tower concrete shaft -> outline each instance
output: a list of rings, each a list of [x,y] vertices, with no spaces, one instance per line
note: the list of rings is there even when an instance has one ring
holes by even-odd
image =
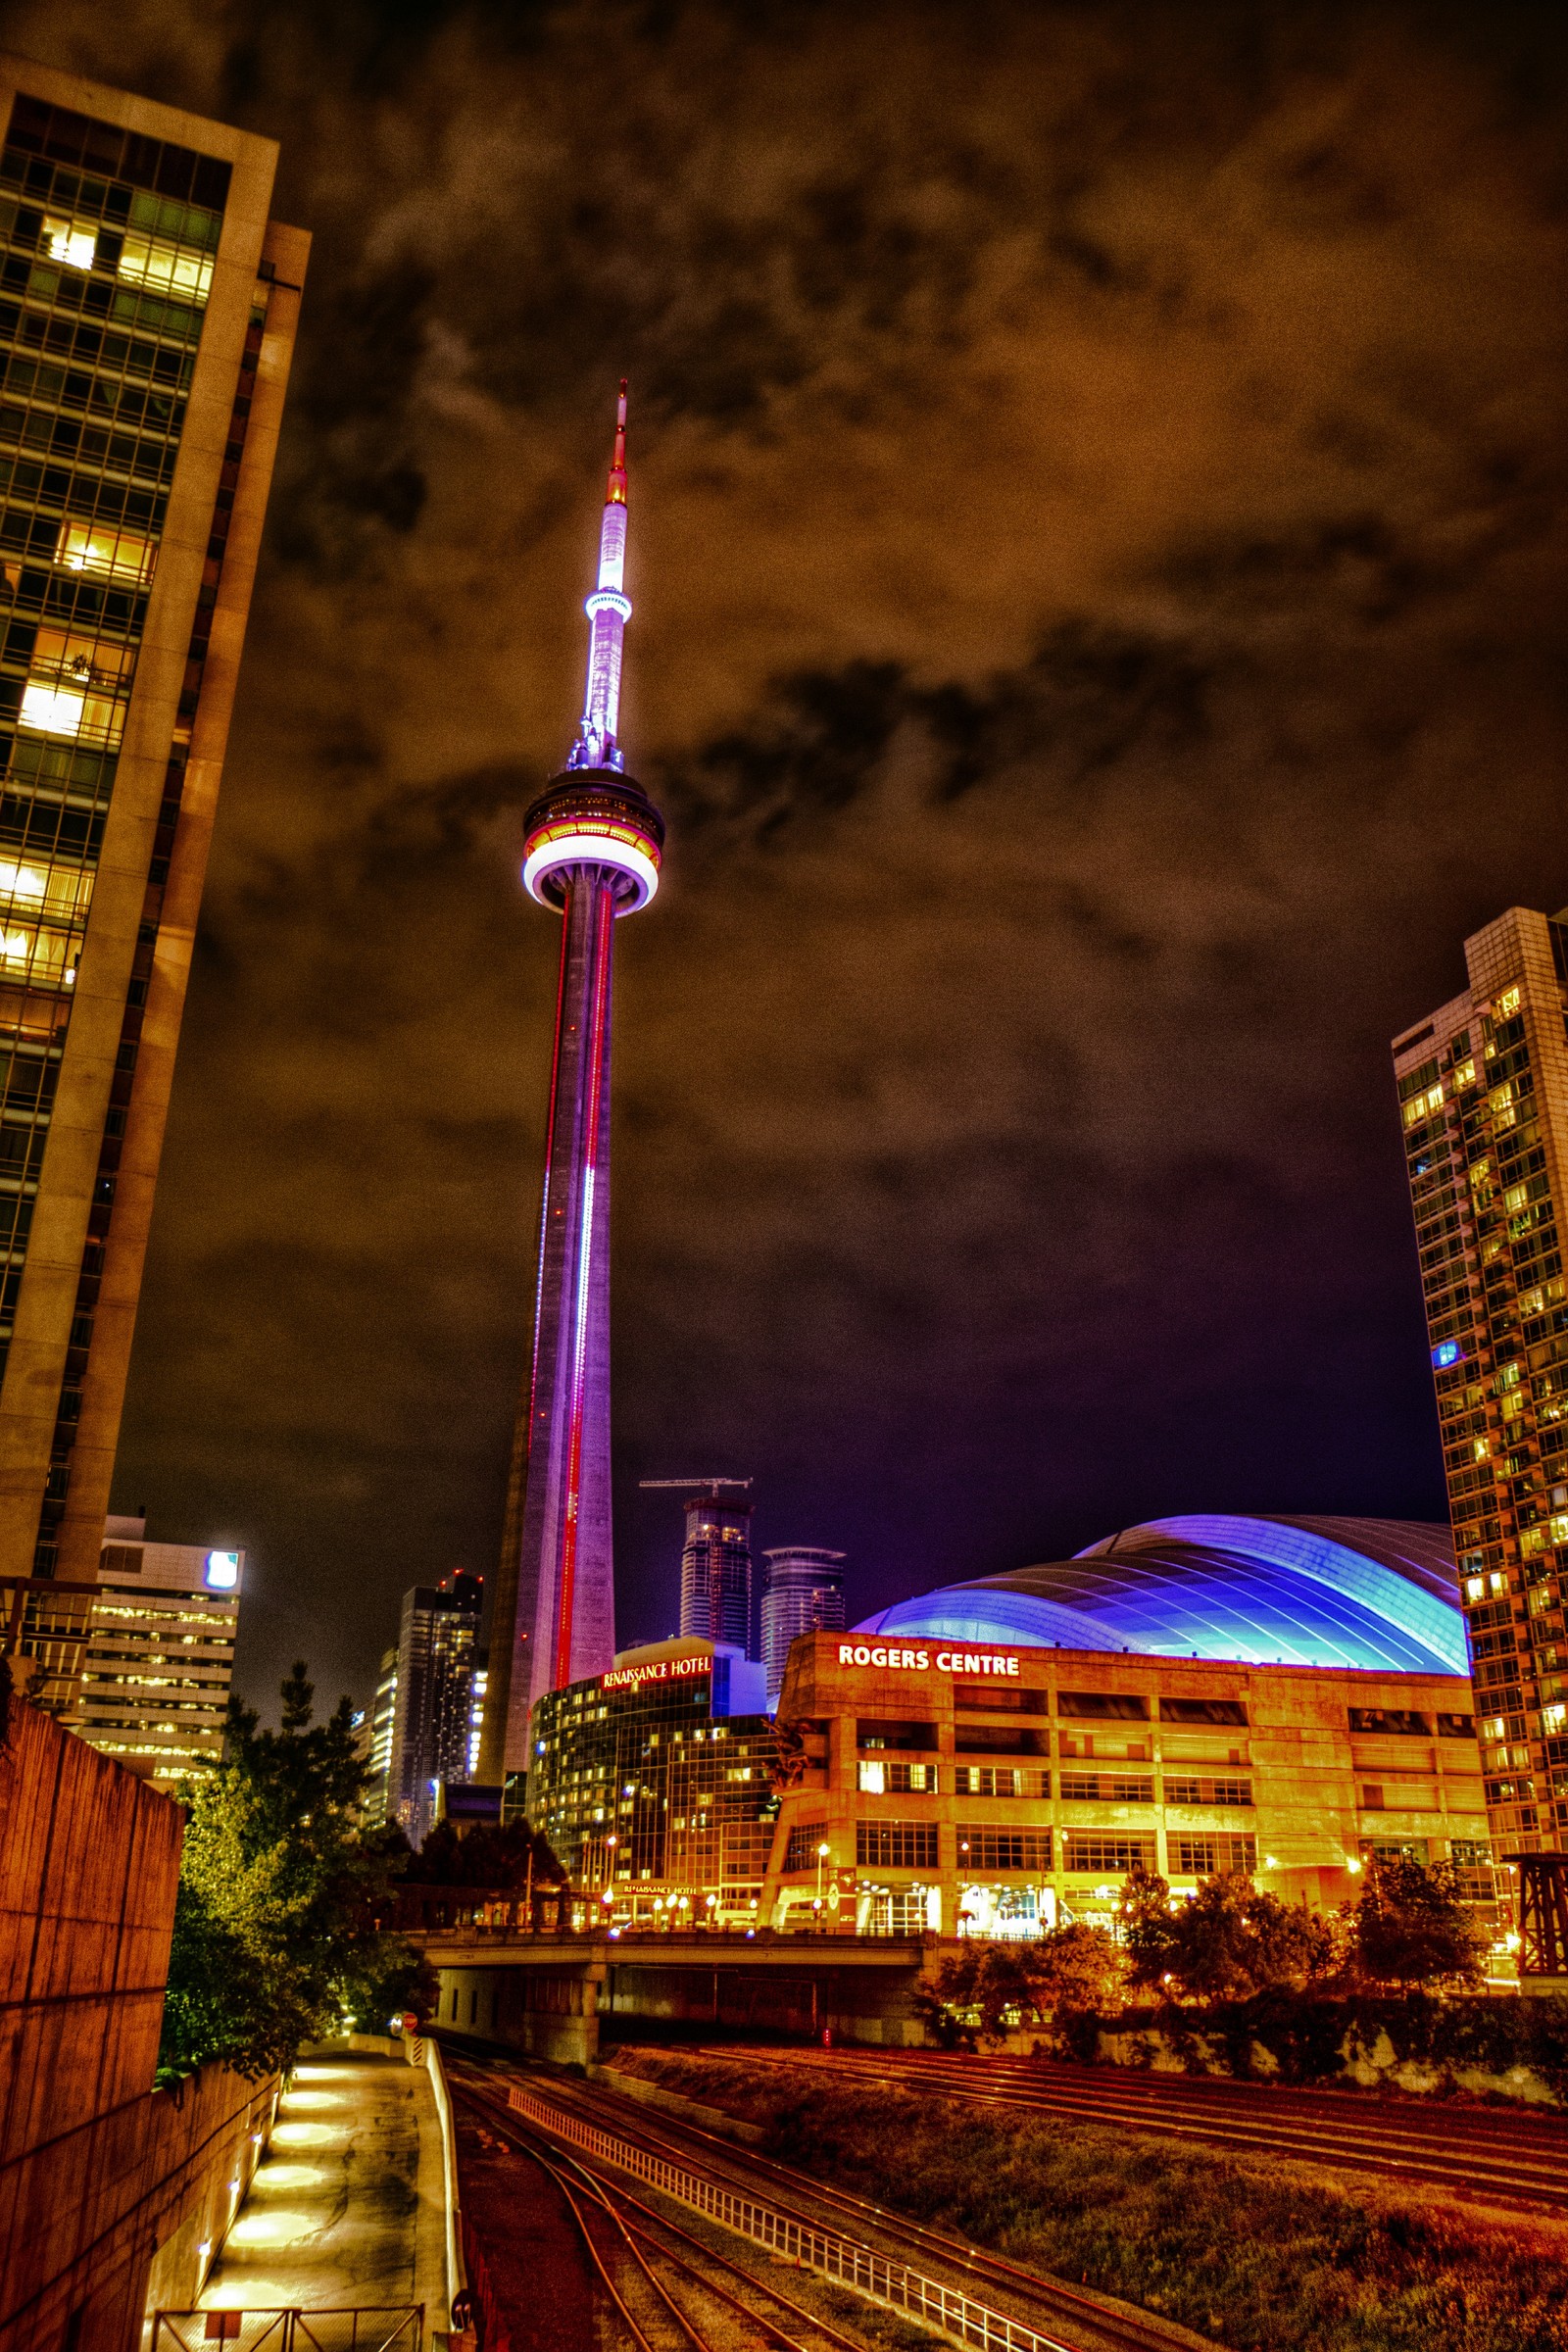
[[[528,1469],[521,1524],[509,1753],[526,1754],[527,1711],[541,1691],[609,1670],[614,1650],[610,1446],[609,1253],[611,1029],[615,875],[610,870],[586,865],[572,869],[567,884],[538,1260],[527,1438]]]
[[[601,529],[599,584],[589,600],[589,679],[584,718],[568,761],[526,813],[522,879],[531,896],[564,917],[530,1366],[515,1429],[490,1645],[490,1675],[477,1778],[493,1784],[528,1769],[530,1709],[541,1693],[609,1670],[615,1652],[611,1492],[609,1190],[612,968],[615,920],[649,903],[657,888],[664,825],[656,808],[623,768],[616,735],[622,632],[631,608],[620,590],[626,537],[625,388],[622,384],[614,458]]]

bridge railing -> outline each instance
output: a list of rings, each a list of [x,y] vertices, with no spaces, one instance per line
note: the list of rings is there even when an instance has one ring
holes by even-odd
[[[159,2311],[155,2316],[151,2352],[213,2352],[214,2346],[234,2347],[234,2352],[422,2352],[424,2305],[327,2308],[274,2307]]]
[[[793,2261],[884,2305],[903,2311],[980,2352],[1071,2352],[1062,2342],[854,2241],[804,2223],[722,2183],[690,2172],[525,2090],[509,2089],[509,2107],[557,2136],[582,2148],[786,2260]]]

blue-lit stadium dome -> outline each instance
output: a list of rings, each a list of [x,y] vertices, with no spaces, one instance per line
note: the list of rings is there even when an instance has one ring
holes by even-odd
[[[1201,1515],[1161,1519],[1117,1532],[1068,1561],[1040,1564],[935,1591],[883,1609],[855,1630],[872,1633],[1266,1663],[1467,1674],[1469,1670],[1452,1541],[1446,1527],[1381,1520]]]

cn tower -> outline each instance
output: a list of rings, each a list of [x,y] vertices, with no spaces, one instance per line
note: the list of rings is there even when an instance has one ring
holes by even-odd
[[[661,815],[625,769],[617,733],[624,630],[633,609],[623,590],[627,526],[626,384],[621,382],[612,462],[601,522],[598,581],[585,606],[590,627],[585,703],[569,759],[526,812],[522,881],[537,903],[563,915],[562,948],[538,1255],[532,1360],[516,1423],[490,1648],[490,1675],[477,1779],[494,1784],[527,1768],[529,1708],[540,1693],[608,1670],[614,1650],[611,1481],[609,1299],[610,1100],[613,929],[616,918],[644,907],[657,892],[664,828]]]

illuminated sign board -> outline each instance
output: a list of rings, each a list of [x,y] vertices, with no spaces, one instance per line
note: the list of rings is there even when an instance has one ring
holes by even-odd
[[[637,1688],[645,1684],[689,1679],[705,1675],[711,1670],[712,1659],[707,1652],[644,1662],[612,1669],[599,1679],[601,1689],[608,1691]]]
[[[219,1591],[231,1591],[238,1585],[240,1556],[237,1552],[214,1550],[208,1553],[205,1565],[205,1580],[208,1588]]]
[[[988,1676],[998,1679],[1018,1679],[1021,1670],[1018,1654],[944,1648],[933,1651],[923,1647],[839,1642],[836,1657],[840,1665],[871,1666],[885,1670],[943,1673],[965,1676]]]

